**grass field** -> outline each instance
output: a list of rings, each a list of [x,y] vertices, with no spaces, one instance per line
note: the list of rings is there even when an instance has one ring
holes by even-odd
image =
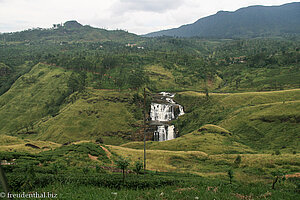
[[[272,178],[272,173],[280,172],[284,174],[300,172],[300,154],[283,154],[279,155],[265,154],[226,154],[224,153],[211,155],[200,151],[179,151],[157,150],[147,150],[147,169],[155,171],[169,171],[178,172],[193,173],[204,176],[211,176],[216,177],[221,176],[226,177],[227,170],[234,168],[236,172],[236,176],[240,178],[240,181],[265,181],[269,182],[268,179]],[[134,149],[117,146],[109,146],[109,149],[119,155],[130,158],[133,162],[143,158],[143,150]],[[239,165],[235,165],[235,158],[239,155],[243,158]],[[247,180],[243,177],[248,176]]]
[[[46,151],[52,149],[54,149],[62,145],[49,141],[42,141],[25,139],[21,139],[17,137],[12,136],[8,136],[3,134],[1,135],[0,136],[0,151],[16,152],[20,152],[37,153],[42,151]],[[33,148],[29,146],[24,146],[27,144],[31,144],[36,146],[40,148]]]

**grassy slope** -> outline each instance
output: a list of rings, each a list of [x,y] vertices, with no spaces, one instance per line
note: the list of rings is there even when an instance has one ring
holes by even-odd
[[[237,142],[233,141],[232,137],[228,135],[221,135],[221,133],[210,130],[203,132],[196,131],[182,136],[173,140],[166,141],[162,142],[151,142],[153,141],[147,143],[147,149],[155,149],[175,151],[201,151],[210,154],[235,153],[253,153],[253,151],[248,147]],[[124,147],[139,149],[143,148],[143,142],[132,142],[122,145]]]
[[[56,100],[61,97],[62,93],[66,91],[67,87],[66,82],[69,76],[69,72],[64,72],[64,70],[47,66],[43,64],[39,64],[34,66],[30,72],[20,77],[12,86],[6,93],[0,96],[0,133],[8,133],[10,134],[29,126],[30,123],[35,123],[43,117],[47,115],[47,110],[45,109],[45,105],[50,102]]]
[[[151,66],[146,67],[146,72],[149,76],[153,86],[154,84],[155,86],[155,87],[159,88],[162,90],[166,90],[172,88],[178,88],[179,86],[175,83],[175,79],[170,70],[168,70],[161,66],[155,65]]]
[[[272,149],[280,149],[292,151],[293,150],[299,150],[299,134],[300,128],[299,124],[300,120],[300,116],[299,112],[300,108],[300,101],[291,101],[283,104],[282,102],[278,103],[261,105],[244,108],[238,110],[231,114],[229,118],[225,120],[221,123],[222,126],[227,128],[239,136],[241,141],[248,144],[255,148]]]
[[[37,153],[42,151],[46,151],[50,149],[56,148],[62,145],[53,142],[47,141],[42,141],[25,139],[21,139],[17,137],[4,135],[2,135],[4,134],[0,135],[0,152],[3,151],[16,151],[20,152]],[[25,144],[29,144],[27,143],[40,147],[40,149],[36,149],[31,147],[25,146]]]
[[[80,140],[93,138],[95,139],[100,136],[107,136],[103,138],[105,143],[122,143],[122,137],[129,139],[131,133],[135,132],[135,129],[132,125],[136,123],[136,121],[131,110],[134,106],[129,103],[132,97],[130,93],[126,92],[109,91],[101,90],[90,90],[73,103],[70,103],[63,108],[58,115],[41,123],[38,129],[39,134],[38,139],[55,141],[60,142],[76,141]],[[113,137],[114,141],[109,137]]]
[[[295,139],[300,129],[299,122],[299,112],[300,89],[291,90],[268,92],[255,92],[231,94],[210,94],[208,101],[204,94],[193,92],[181,92],[175,99],[184,106],[187,113],[177,121],[177,125],[183,134],[191,132],[203,125],[209,123],[216,124],[232,132],[235,141],[240,142],[255,149],[273,149],[282,148],[289,151],[299,148]]]
[[[132,102],[133,93],[129,91],[125,91],[121,92],[117,91],[97,90],[89,89],[84,93],[81,94],[75,93],[63,100],[64,96],[68,89],[67,82],[71,72],[58,68],[42,64],[38,64],[28,73],[20,77],[5,94],[0,97],[0,134],[12,134],[29,132],[38,133],[31,135],[22,135],[22,137],[26,137],[30,139],[47,140],[64,143],[65,142],[82,140],[87,139],[95,139],[101,135],[106,143],[113,144],[117,144],[122,143],[130,138],[131,133],[135,133],[138,120],[134,118],[136,107]],[[49,113],[49,109],[53,109],[60,98],[62,100],[56,114]]]
[[[171,69],[169,69],[160,65],[155,65],[147,66],[145,69],[146,73],[149,77],[151,83],[149,87],[156,90],[163,91],[170,91],[168,92],[174,91],[195,90],[197,91],[202,90],[205,86],[205,82],[199,78],[197,74],[187,74],[187,70],[183,67],[181,67],[178,65],[174,64]],[[222,79],[216,75],[215,75],[213,79],[209,82],[208,86],[212,89],[216,89],[222,81]]]
[[[273,91],[285,89],[299,88],[300,82],[300,77],[299,64],[295,63],[295,64],[274,68],[250,68],[245,64],[233,64],[226,67],[224,74],[227,84],[218,91],[245,91],[243,92],[250,91],[268,91],[272,90]],[[236,70],[240,70],[237,75],[229,75],[226,73],[231,73]],[[236,80],[240,78],[240,82],[237,89]]]
[[[221,154],[209,155],[200,151],[179,151],[157,150],[149,150],[149,146],[147,143],[147,169],[155,171],[192,172],[204,176],[226,176],[226,171],[231,168],[235,168],[235,177],[241,181],[250,182],[255,182],[271,176],[271,172],[294,173],[300,170],[299,166],[300,158],[300,154],[284,154],[280,155],[260,154],[241,154],[242,161],[239,166],[235,166],[234,161],[238,154]],[[109,145],[109,149],[113,152],[119,155],[130,158],[132,162],[143,159],[143,150],[139,149],[134,149],[117,146],[113,146]]]

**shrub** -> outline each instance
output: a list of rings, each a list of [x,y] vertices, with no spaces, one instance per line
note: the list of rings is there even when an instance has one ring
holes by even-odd
[[[143,162],[142,162],[139,160],[135,162],[135,166],[134,170],[138,175],[140,173],[143,168]]]
[[[103,144],[103,140],[102,137],[100,137],[96,139],[96,143]]]
[[[240,155],[238,155],[235,160],[234,163],[235,165],[239,166],[240,162],[241,164],[241,160],[242,160]]]
[[[278,150],[276,150],[275,153],[275,155],[280,155],[282,153]]]
[[[230,171],[229,169],[227,173],[230,180],[230,184],[232,184],[233,175],[233,171],[230,169]]]
[[[106,172],[101,166],[97,165],[96,165],[95,169],[96,173],[106,173]]]
[[[117,167],[121,169],[123,174],[123,182],[125,182],[125,171],[130,164],[130,163],[129,159],[128,159],[121,157],[116,161],[116,163]]]
[[[90,173],[88,172],[90,171],[88,167],[84,167],[82,170],[84,174]]]

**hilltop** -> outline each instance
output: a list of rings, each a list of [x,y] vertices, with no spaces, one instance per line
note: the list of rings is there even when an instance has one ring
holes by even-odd
[[[88,25],[83,25],[75,20],[71,20],[66,22],[62,24],[53,24],[53,27],[49,29],[35,28],[22,31],[18,32],[0,34],[0,40],[8,42],[15,42],[17,41],[22,42],[26,42],[31,44],[38,43],[45,43],[50,42],[59,43],[63,44],[63,43],[75,41],[78,42],[103,42],[107,41],[122,42],[130,42],[139,41],[140,37],[134,34],[121,30],[112,30],[110,31],[105,29],[97,28],[92,27]]]

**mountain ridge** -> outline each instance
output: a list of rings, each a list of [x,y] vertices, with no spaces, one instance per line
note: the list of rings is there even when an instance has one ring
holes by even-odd
[[[199,19],[191,24],[183,25],[177,28],[170,29],[149,33],[143,36],[150,37],[164,36],[185,37],[193,37],[216,38],[245,38],[250,37],[273,36],[277,36],[287,34],[300,34],[300,20],[296,20],[300,18],[300,2],[293,2],[295,3],[284,4],[280,6],[261,6],[259,5],[242,8],[232,12],[228,11],[220,11],[215,14]]]

